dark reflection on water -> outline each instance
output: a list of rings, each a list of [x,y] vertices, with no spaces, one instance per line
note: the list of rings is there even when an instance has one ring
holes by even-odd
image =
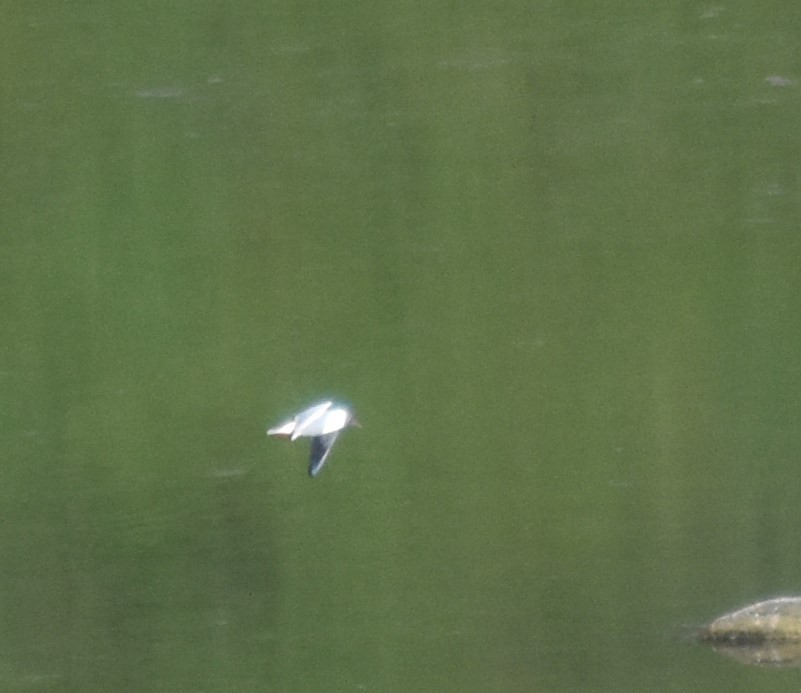
[[[801,667],[801,642],[766,642],[758,643],[748,642],[744,643],[716,641],[711,643],[711,647],[717,652],[732,658],[742,663],[756,666],[769,667]]]

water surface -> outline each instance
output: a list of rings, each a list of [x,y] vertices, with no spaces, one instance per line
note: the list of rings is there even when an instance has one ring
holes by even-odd
[[[755,671],[686,642],[685,629],[757,599],[800,592],[798,448],[801,395],[799,235],[797,19],[778,3],[643,8],[629,3],[438,8],[408,4],[301,7],[242,2],[220,7],[210,4],[17,7],[3,21],[1,280],[0,441],[3,445],[0,680],[6,690],[145,691],[445,691],[798,690],[793,672]],[[306,447],[265,439],[264,428],[320,397],[333,395],[352,403],[364,428],[343,435],[319,479],[306,478]]]

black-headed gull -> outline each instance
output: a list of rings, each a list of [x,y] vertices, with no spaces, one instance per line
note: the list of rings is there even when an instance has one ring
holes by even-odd
[[[293,441],[301,437],[312,437],[309,469],[309,475],[313,477],[317,475],[327,460],[331,449],[341,431],[349,426],[360,426],[348,408],[330,401],[324,401],[310,407],[296,415],[291,419],[275,427],[267,429],[267,436],[287,436]]]

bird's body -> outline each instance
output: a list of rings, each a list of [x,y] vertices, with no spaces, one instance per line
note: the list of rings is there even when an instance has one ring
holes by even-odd
[[[309,474],[313,477],[317,475],[325,463],[333,445],[340,432],[346,427],[359,425],[350,410],[341,405],[336,405],[331,401],[324,401],[308,408],[296,415],[290,420],[267,430],[267,436],[287,436],[293,441],[301,437],[312,437],[309,470]]]

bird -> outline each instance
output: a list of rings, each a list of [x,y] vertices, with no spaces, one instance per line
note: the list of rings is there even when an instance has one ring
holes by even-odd
[[[350,426],[361,427],[352,412],[344,405],[336,404],[332,401],[323,401],[309,407],[283,423],[266,430],[267,435],[289,437],[292,442],[301,437],[308,437],[312,439],[308,472],[311,477],[315,477],[320,472],[326,461],[333,445],[342,430]]]

